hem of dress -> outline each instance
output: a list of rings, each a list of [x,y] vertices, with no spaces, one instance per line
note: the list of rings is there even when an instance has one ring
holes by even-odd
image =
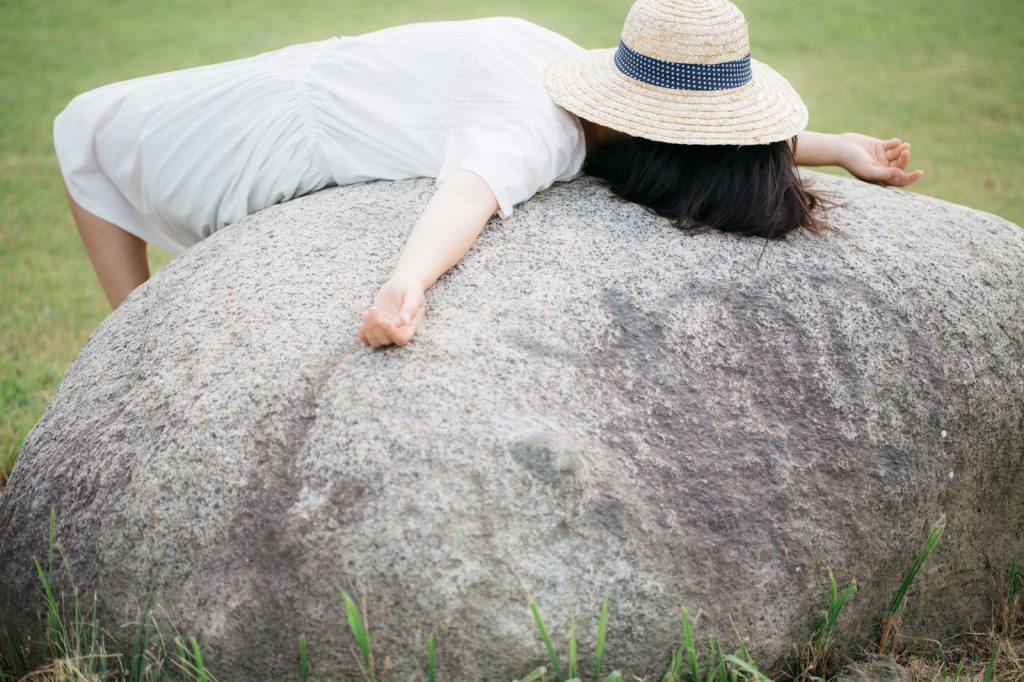
[[[152,236],[132,227],[133,221],[124,219],[124,216],[115,215],[115,211],[108,211],[108,207],[98,202],[94,203],[92,198],[87,195],[81,193],[79,189],[65,177],[64,181],[68,192],[78,205],[91,214],[105,221],[110,223],[150,245],[160,249],[176,257],[183,253],[192,245],[182,245],[171,240],[154,240]]]
[[[486,167],[467,164],[456,169],[446,177],[442,178],[438,176],[435,180],[435,187],[440,187],[453,175],[460,170],[465,170],[470,172],[482,179],[494,195],[498,206],[496,213],[501,220],[505,220],[513,214],[514,210],[514,206],[505,195],[504,191],[495,189],[495,184],[489,178],[490,172]]]

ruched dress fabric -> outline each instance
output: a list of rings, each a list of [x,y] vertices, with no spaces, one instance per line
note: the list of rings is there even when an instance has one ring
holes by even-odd
[[[564,36],[512,16],[481,19],[407,24],[357,36],[343,36],[292,46],[238,60],[138,78],[100,87],[77,96],[54,121],[55,150],[70,194],[86,210],[175,255],[219,229],[261,209],[325,187],[379,179],[434,177],[438,186],[460,168],[481,175],[497,197],[501,219],[512,215],[513,207],[554,183],[579,176],[586,151],[580,119],[554,104],[543,88],[543,67],[559,55],[584,50]]]

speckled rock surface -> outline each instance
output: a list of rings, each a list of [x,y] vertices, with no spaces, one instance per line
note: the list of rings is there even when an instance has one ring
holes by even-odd
[[[448,680],[507,680],[545,661],[523,594],[534,594],[557,640],[564,643],[570,614],[577,617],[582,661],[589,661],[601,598],[611,598],[606,664],[638,675],[662,669],[679,637],[679,606],[704,612],[696,633],[736,645],[730,618],[762,666],[811,631],[826,601],[827,567],[859,588],[839,619],[839,638],[874,637],[883,610],[937,518],[946,514],[946,533],[911,589],[903,627],[917,636],[943,637],[987,621],[990,583],[1024,547],[1024,231],[994,216],[891,188],[814,175],[846,204],[831,219],[854,238],[796,236],[762,250],[763,242],[714,233],[684,233],[636,205],[615,200],[589,177],[554,187],[489,225],[467,257],[430,290],[421,332],[407,347],[371,350],[355,337],[360,314],[390,270],[434,183],[426,179],[335,188],[270,209],[219,232],[163,269],[97,328],[26,442],[0,506],[0,617],[25,643],[37,634],[38,589],[30,557],[44,555],[50,506],[57,509],[57,533],[83,594],[98,593],[104,625],[130,642],[128,629],[162,549],[166,548],[155,597],[181,632],[199,636],[212,670],[226,680],[295,679],[297,635],[307,633],[315,678],[358,679],[338,588],[366,599],[377,662],[396,680],[422,679],[428,632],[436,633],[441,674]]]

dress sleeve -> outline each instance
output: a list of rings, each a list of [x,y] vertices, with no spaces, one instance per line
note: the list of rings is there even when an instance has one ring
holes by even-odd
[[[489,186],[497,199],[499,218],[504,219],[513,214],[513,206],[532,197],[536,193],[549,187],[561,173],[571,154],[557,132],[539,123],[531,125],[529,121],[520,121],[454,130],[448,139],[444,158],[435,184],[439,186],[460,169],[470,170],[481,177]]]

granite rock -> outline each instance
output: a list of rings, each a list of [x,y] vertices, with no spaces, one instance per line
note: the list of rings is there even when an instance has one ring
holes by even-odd
[[[641,675],[663,669],[679,634],[679,606],[704,612],[696,632],[735,647],[738,631],[762,666],[810,634],[826,602],[827,570],[859,587],[839,619],[838,638],[874,637],[883,610],[935,521],[945,514],[946,532],[910,590],[902,627],[918,636],[942,637],[988,622],[990,582],[1024,547],[1024,231],[996,216],[893,188],[807,173],[843,203],[830,217],[849,237],[797,235],[772,243],[713,232],[685,230],[611,194],[591,177],[555,186],[488,225],[470,253],[427,293],[427,314],[418,335],[405,348],[369,349],[355,337],[360,315],[390,272],[412,224],[431,196],[433,180],[374,182],[326,190],[269,209],[216,233],[155,274],[92,334],[27,440],[0,503],[0,618],[28,650],[38,635],[39,589],[31,557],[45,555],[50,508],[56,509],[56,533],[82,595],[98,594],[101,623],[125,642],[154,566],[159,617],[200,638],[208,665],[222,679],[284,679],[296,676],[296,637],[307,633],[315,679],[359,679],[338,589],[365,600],[376,658],[392,680],[422,680],[427,636],[436,633],[440,673],[450,680],[509,680],[546,661],[525,598],[535,596],[557,641],[565,642],[570,615],[576,615],[582,661],[589,661],[601,600],[610,597],[606,666]]]

